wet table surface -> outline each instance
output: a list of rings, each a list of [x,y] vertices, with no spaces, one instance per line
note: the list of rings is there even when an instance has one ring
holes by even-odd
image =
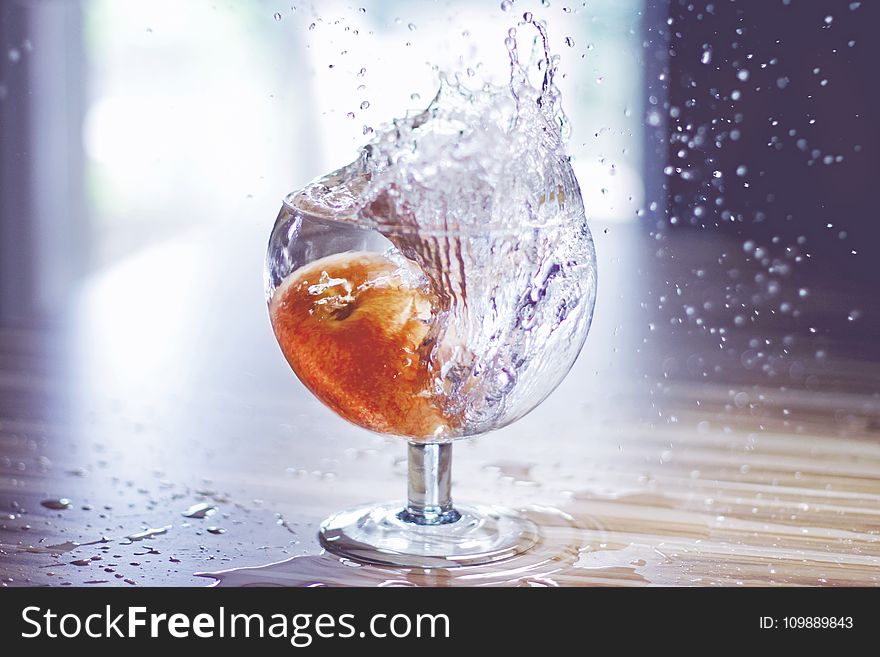
[[[197,232],[150,250],[93,277],[72,293],[70,311],[50,325],[0,329],[0,581],[5,585],[89,586],[310,584],[409,585],[876,585],[880,579],[880,371],[871,335],[874,309],[854,293],[814,284],[804,298],[796,275],[783,281],[782,292],[755,296],[741,245],[690,235],[659,248],[634,228],[595,229],[600,257],[600,285],[594,328],[573,373],[541,407],[510,428],[454,447],[453,493],[457,500],[497,503],[522,509],[541,526],[542,542],[530,553],[487,567],[411,570],[359,565],[322,554],[315,532],[322,518],[347,506],[402,497],[405,487],[405,444],[350,427],[310,396],[287,368],[271,333],[261,292],[262,231],[229,228],[224,237]],[[737,295],[759,310],[789,298],[793,310],[737,314]],[[718,267],[717,252],[738,254],[742,262]],[[845,320],[858,307],[858,321]]]

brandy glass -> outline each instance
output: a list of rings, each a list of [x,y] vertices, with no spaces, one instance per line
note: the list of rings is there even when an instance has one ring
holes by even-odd
[[[374,432],[408,441],[408,480],[406,501],[367,504],[334,514],[321,525],[319,537],[324,549],[361,562],[416,567],[448,567],[481,564],[508,558],[534,546],[540,537],[537,525],[511,509],[481,504],[453,505],[450,474],[452,441],[496,430],[522,417],[547,397],[572,367],[589,330],[596,290],[595,253],[580,198],[549,195],[542,202],[559,204],[559,221],[505,227],[446,224],[441,228],[421,231],[377,202],[369,210],[347,211],[345,198],[331,211],[310,202],[310,187],[286,197],[268,243],[264,286],[274,332],[284,355],[303,384],[342,418]],[[327,191],[333,173],[318,186]]]

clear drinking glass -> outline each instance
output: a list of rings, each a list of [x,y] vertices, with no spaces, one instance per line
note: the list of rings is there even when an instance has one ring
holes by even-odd
[[[406,502],[371,503],[333,514],[320,527],[320,542],[328,551],[363,562],[418,567],[450,567],[492,562],[526,551],[540,539],[536,524],[510,509],[485,505],[453,505],[450,483],[452,441],[498,429],[522,417],[546,398],[570,370],[588,333],[595,299],[596,276],[594,247],[579,198],[550,198],[549,203],[559,203],[561,221],[520,227],[460,226],[448,222],[442,230],[420,231],[409,223],[382,222],[381,226],[360,216],[324,212],[309,202],[307,189],[286,197],[270,238],[265,271],[266,295],[273,327],[281,349],[297,376],[318,398],[345,419],[369,430],[408,440],[408,488]],[[433,280],[406,254],[416,254],[425,263],[437,262],[444,281]]]

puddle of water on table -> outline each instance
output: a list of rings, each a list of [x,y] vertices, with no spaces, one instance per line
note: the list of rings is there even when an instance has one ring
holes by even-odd
[[[257,587],[261,586],[300,587],[331,586],[520,586],[553,587],[569,584],[575,577],[583,578],[585,569],[591,569],[593,581],[621,584],[643,584],[649,581],[639,572],[647,563],[644,559],[639,563],[634,556],[637,551],[644,558],[646,550],[627,546],[607,545],[607,549],[590,547],[601,543],[584,537],[594,537],[602,532],[601,525],[593,519],[581,518],[577,523],[569,516],[553,508],[529,509],[525,514],[542,527],[542,541],[530,551],[504,561],[486,565],[444,569],[403,568],[362,564],[324,552],[320,554],[300,556],[265,565],[196,574],[214,579],[212,586]]]

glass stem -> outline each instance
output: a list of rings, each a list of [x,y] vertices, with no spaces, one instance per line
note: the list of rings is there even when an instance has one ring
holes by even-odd
[[[454,522],[460,518],[460,514],[453,507],[451,495],[451,469],[452,443],[434,444],[422,444],[410,442],[408,446],[408,494],[406,508],[398,515],[403,521],[421,525],[436,525]]]

